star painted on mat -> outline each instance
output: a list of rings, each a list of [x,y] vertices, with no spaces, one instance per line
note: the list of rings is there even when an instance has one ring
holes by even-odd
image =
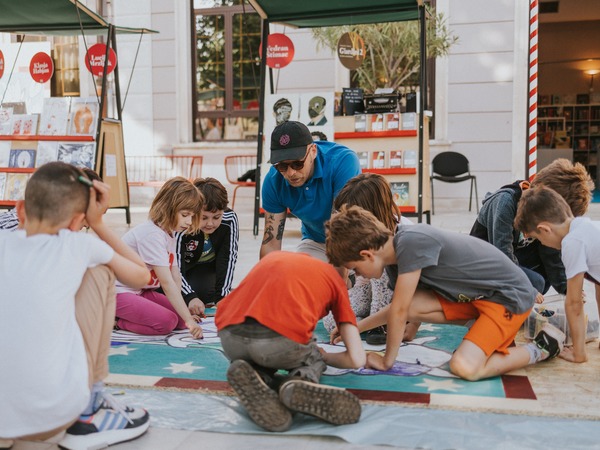
[[[120,355],[128,356],[129,352],[137,350],[136,348],[129,348],[129,346],[125,345],[115,347],[111,347],[109,351],[109,356]]]
[[[457,384],[452,380],[444,380],[442,381],[426,379],[421,383],[420,383],[415,386],[422,386],[426,387],[429,392],[433,391],[442,390],[453,392],[458,392],[461,388],[461,386]]]
[[[182,373],[192,373],[196,370],[200,369],[204,369],[204,367],[200,366],[195,366],[194,367],[193,362],[189,362],[181,364],[175,363],[170,363],[170,367],[164,367],[163,369],[167,370],[171,370],[173,374]]]
[[[437,330],[440,328],[430,323],[422,323],[419,328],[419,331],[428,331],[432,332]]]

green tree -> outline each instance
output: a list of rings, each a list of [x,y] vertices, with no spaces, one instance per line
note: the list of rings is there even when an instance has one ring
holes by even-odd
[[[382,87],[392,88],[398,91],[403,87],[417,86],[420,63],[419,26],[418,21],[404,21],[359,25],[319,28],[313,28],[312,33],[317,42],[319,47],[329,48],[336,53],[339,38],[346,32],[356,32],[364,40],[366,49],[366,57],[362,64],[353,74],[360,86],[367,90],[373,91],[377,88]],[[451,46],[459,39],[451,33],[442,14],[433,14],[430,10],[427,19],[427,58],[433,58],[447,55]]]

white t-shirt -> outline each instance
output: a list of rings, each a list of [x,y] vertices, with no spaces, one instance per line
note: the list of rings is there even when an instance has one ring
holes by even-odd
[[[114,257],[114,250],[104,242],[91,235],[63,230],[56,235],[40,234],[28,237],[23,229],[12,232],[0,229],[0,436],[8,438],[48,431],[68,423],[78,417],[89,401],[88,370],[87,358],[81,332],[76,320],[74,299],[87,268],[107,263]]]
[[[595,279],[600,281],[600,227],[588,218],[584,217],[575,217],[571,223],[569,232],[563,239],[561,245],[561,256],[565,269],[567,280],[581,273],[587,272]]]
[[[167,233],[151,221],[148,220],[127,232],[121,239],[138,254],[151,271],[151,281],[142,289],[156,289],[160,287],[160,283],[151,266],[170,267],[177,264],[175,256],[176,244],[175,238]],[[138,294],[143,290],[136,290],[122,284],[117,281],[116,288],[117,293],[129,292]]]

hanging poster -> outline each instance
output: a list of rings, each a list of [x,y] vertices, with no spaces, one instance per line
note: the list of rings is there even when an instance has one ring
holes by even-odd
[[[104,67],[104,63],[106,56],[106,45],[102,43],[97,43],[89,48],[85,56],[85,60],[86,68],[94,75],[99,76],[103,74]],[[110,74],[115,69],[117,62],[117,55],[111,47],[109,50],[109,58],[107,66],[107,74]]]
[[[344,67],[353,70],[360,67],[366,55],[365,45],[363,40],[356,32],[343,33],[338,42],[337,49],[338,58]]]
[[[270,68],[279,69],[285,67],[293,60],[295,50],[293,43],[287,35],[280,33],[272,33],[274,34],[269,34],[268,39],[266,63]]]
[[[29,71],[34,81],[38,83],[45,83],[50,80],[54,72],[54,67],[53,62],[51,58],[47,53],[43,52],[37,52],[32,58],[30,62]]]

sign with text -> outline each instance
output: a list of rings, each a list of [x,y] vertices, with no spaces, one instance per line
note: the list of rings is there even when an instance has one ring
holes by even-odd
[[[293,43],[285,34],[279,33],[272,33],[268,37],[266,64],[271,68],[278,69],[285,67],[293,60],[295,50]]]
[[[88,70],[94,75],[99,76],[103,74],[105,58],[106,58],[106,45],[102,43],[97,43],[89,48],[85,56],[85,63]],[[109,50],[109,55],[107,67],[107,74],[110,74],[115,69],[117,62],[117,55],[111,47]]]
[[[51,58],[47,53],[43,52],[37,52],[32,58],[30,62],[29,71],[33,80],[39,83],[45,83],[50,80],[54,72],[54,67],[53,62]]]
[[[365,45],[363,40],[356,32],[349,32],[343,34],[338,41],[337,50],[339,60],[346,68],[353,70],[360,67],[366,55]]]

